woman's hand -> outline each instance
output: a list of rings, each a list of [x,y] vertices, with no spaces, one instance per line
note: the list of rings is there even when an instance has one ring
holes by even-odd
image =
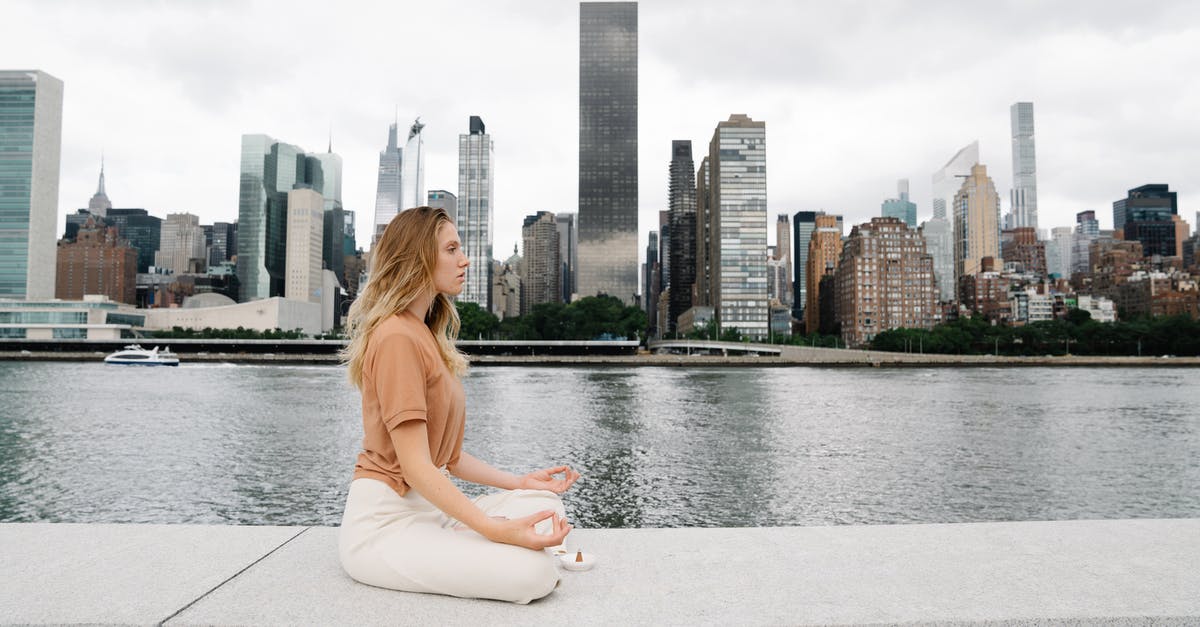
[[[580,473],[572,470],[569,466],[564,465],[557,467],[536,470],[519,478],[519,489],[547,490],[557,494],[561,494],[568,490],[579,477]],[[564,475],[561,479],[555,476],[560,474]]]
[[[573,528],[564,518],[560,518],[551,510],[546,510],[522,518],[510,519],[492,517],[484,534],[491,541],[513,545],[535,550],[562,544],[566,536]],[[547,535],[539,534],[535,529],[535,524],[552,517],[551,533]]]

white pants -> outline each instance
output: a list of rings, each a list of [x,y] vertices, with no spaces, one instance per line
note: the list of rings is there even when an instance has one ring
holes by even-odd
[[[405,591],[435,593],[460,597],[496,599],[524,604],[549,594],[560,580],[555,560],[549,553],[490,541],[456,520],[450,518],[414,490],[401,497],[386,484],[374,479],[360,478],[352,481],[339,534],[339,553],[342,566],[349,576],[364,584]],[[560,517],[564,515],[563,503],[554,492],[534,490],[515,490],[491,493],[473,501],[488,515],[519,518],[544,510],[555,510]],[[546,519],[535,528],[541,533],[548,533],[552,522]]]

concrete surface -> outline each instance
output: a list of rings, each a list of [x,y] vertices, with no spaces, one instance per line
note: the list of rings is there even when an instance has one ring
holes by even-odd
[[[276,624],[350,625],[403,624],[811,624],[934,623],[1019,624],[1200,624],[1200,519],[774,528],[575,530],[567,544],[598,555],[598,566],[586,573],[563,572],[562,585],[548,597],[527,606],[398,592],[359,585],[345,576],[337,563],[335,528],[0,524],[0,623],[108,623],[189,625]]]

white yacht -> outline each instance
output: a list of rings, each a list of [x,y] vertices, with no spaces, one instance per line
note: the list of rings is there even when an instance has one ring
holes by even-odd
[[[179,366],[179,358],[168,348],[161,352],[157,346],[150,350],[145,349],[135,344],[127,346],[123,349],[106,356],[104,361],[108,364],[130,365],[167,366]]]

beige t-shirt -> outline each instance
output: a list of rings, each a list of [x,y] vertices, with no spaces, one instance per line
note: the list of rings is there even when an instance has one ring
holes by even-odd
[[[409,489],[389,432],[408,420],[426,420],[430,455],[435,466],[443,467],[457,462],[462,448],[465,420],[465,399],[462,384],[444,363],[431,330],[412,313],[405,311],[379,323],[368,340],[363,369],[362,408],[364,433],[363,448],[357,459],[353,478],[371,478],[385,482],[402,497]]]

